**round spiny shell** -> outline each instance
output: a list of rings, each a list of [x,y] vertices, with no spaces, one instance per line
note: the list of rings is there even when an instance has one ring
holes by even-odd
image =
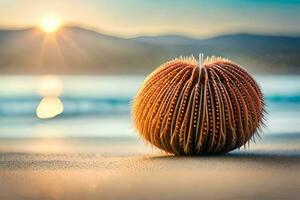
[[[224,153],[240,147],[246,144],[250,139],[254,137],[262,125],[264,110],[264,103],[263,96],[256,82],[246,71],[236,64],[226,59],[213,57],[198,61],[192,57],[176,59],[166,63],[155,70],[144,82],[133,101],[132,115],[135,127],[143,138],[155,146],[167,152],[179,155],[194,155]]]

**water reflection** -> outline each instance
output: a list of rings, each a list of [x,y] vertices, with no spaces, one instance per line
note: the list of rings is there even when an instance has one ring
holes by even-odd
[[[61,100],[57,97],[44,97],[39,104],[36,111],[37,116],[42,119],[52,118],[62,113],[63,111],[63,104]]]
[[[62,82],[59,78],[59,77],[51,75],[46,75],[48,76],[43,76],[38,80],[37,89],[38,94],[43,97],[38,106],[36,110],[36,114],[38,118],[42,119],[46,119],[55,117],[62,113],[64,109],[63,103],[60,99],[59,96],[61,95],[63,88]]]

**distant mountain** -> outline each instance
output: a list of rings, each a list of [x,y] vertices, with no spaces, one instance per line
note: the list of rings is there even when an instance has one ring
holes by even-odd
[[[174,45],[172,44],[181,45],[191,45],[198,44],[202,42],[202,40],[178,35],[161,35],[157,36],[142,36],[134,38],[132,39],[135,41],[146,43],[156,44],[163,45]]]
[[[276,36],[245,34],[226,35],[205,39],[200,39],[185,37],[177,35],[145,36],[133,38],[121,38],[107,35],[78,27],[63,27],[55,34],[46,34],[36,29],[12,30],[0,30],[0,74],[44,74],[48,73],[69,74],[132,74],[148,73],[162,63],[180,55],[187,56],[192,54],[196,56],[201,52],[209,55],[224,56],[246,67],[250,72],[259,73],[281,73],[285,74],[292,73],[296,73],[300,74],[300,37]]]

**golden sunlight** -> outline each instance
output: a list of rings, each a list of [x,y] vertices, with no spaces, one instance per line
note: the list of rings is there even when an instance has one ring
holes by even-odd
[[[44,97],[40,103],[39,104],[37,108],[36,113],[38,117],[39,118],[43,119],[47,119],[52,118],[62,113],[63,111],[63,104],[61,100],[57,97]]]
[[[61,25],[60,21],[57,19],[53,17],[48,17],[43,20],[42,21],[40,25],[41,28],[44,32],[49,33],[53,33],[57,31]]]

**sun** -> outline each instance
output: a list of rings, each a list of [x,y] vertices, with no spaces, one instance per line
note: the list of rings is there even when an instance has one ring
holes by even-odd
[[[57,31],[61,25],[61,22],[57,19],[53,17],[48,17],[44,19],[43,19],[40,25],[40,27],[44,32],[49,33],[53,33]]]

